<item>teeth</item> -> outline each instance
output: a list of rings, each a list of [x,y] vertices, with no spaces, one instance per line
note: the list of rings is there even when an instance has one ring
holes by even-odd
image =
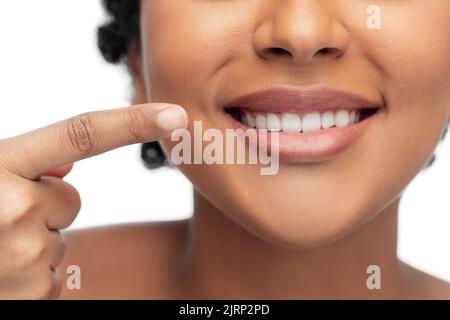
[[[299,115],[290,113],[283,113],[281,119],[282,127],[282,131],[287,132],[300,132],[302,128],[301,123],[301,118]]]
[[[261,129],[267,129],[267,123],[266,118],[263,114],[259,113],[256,116],[256,128]]]
[[[350,123],[350,116],[348,111],[344,110],[340,110],[335,113],[335,123],[336,127],[344,127],[349,125]]]
[[[355,110],[352,110],[350,113],[350,124],[356,123],[355,122],[356,118],[356,114]]]
[[[321,117],[322,124],[321,122],[321,124],[323,129],[330,128],[335,125],[334,114],[332,111],[328,111],[324,113],[323,113]]]
[[[246,121],[245,124],[247,124],[249,127],[254,128],[256,125],[256,121],[255,117],[254,117],[249,113],[247,113],[245,117],[244,117]]]
[[[360,112],[354,110],[350,111],[344,110],[340,110],[335,112],[331,111],[327,111],[321,114],[318,112],[314,112],[302,115],[291,113],[283,113],[279,114],[271,113],[257,113],[251,114],[246,112],[242,118],[242,122],[250,127],[260,129],[266,129],[269,131],[298,132],[308,132],[335,127],[344,127],[356,123],[360,120]]]
[[[302,131],[304,132],[308,132],[315,131],[321,129],[321,118],[319,113],[318,112],[314,112],[314,113],[305,114],[302,118]]]
[[[281,120],[279,116],[273,113],[269,113],[267,116],[267,129],[270,131],[281,131]]]

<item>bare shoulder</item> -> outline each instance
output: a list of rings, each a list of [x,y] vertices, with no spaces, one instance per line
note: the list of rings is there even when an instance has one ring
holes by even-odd
[[[429,274],[419,270],[407,264],[402,262],[402,268],[404,272],[405,276],[406,290],[408,299],[421,299],[444,300],[450,300],[450,282],[440,279]]]
[[[109,299],[124,298],[141,299],[162,298],[167,287],[166,281],[176,269],[185,247],[189,219],[176,221],[129,224],[69,231],[64,234],[67,248],[64,259],[59,269],[63,280],[61,299]],[[78,266],[81,274],[80,281],[82,289],[68,289],[66,283],[71,274],[68,267],[73,265]]]

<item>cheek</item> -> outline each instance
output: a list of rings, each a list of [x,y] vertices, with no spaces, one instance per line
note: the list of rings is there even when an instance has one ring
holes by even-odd
[[[142,12],[141,27],[144,46],[143,50],[147,72],[150,76],[147,83],[148,93],[152,100],[165,100],[169,99],[181,101],[189,108],[190,104],[197,104],[196,108],[206,108],[205,104],[214,99],[213,94],[218,83],[218,76],[224,72],[219,72],[222,66],[226,65],[235,50],[237,43],[244,39],[248,39],[251,27],[243,25],[244,21],[252,21],[247,15],[253,11],[243,5],[229,2],[214,2],[170,0],[172,1],[151,1],[145,2]],[[229,6],[238,6],[240,11]]]
[[[382,28],[378,30],[370,30],[360,27],[354,34],[356,42],[360,44],[363,53],[380,75],[380,90],[383,94],[387,107],[384,125],[378,136],[374,150],[379,156],[379,161],[387,161],[388,174],[398,175],[402,173],[405,179],[409,179],[427,162],[438,142],[449,115],[450,89],[450,3],[446,1],[412,1],[406,5],[403,1],[388,3],[379,0],[382,16]]]
[[[447,107],[450,90],[450,2],[438,0],[433,2],[423,1],[394,1],[390,2],[378,1],[381,12],[381,29],[370,30],[365,27],[361,15],[357,14],[347,16],[345,21],[351,21],[349,27],[353,30],[352,35],[364,58],[372,64],[375,72],[379,74],[380,78],[381,90],[388,102],[404,105],[409,105],[408,109],[413,112],[416,107],[421,109],[438,108],[442,109],[443,103]],[[361,12],[361,10],[352,10],[348,7],[347,12]],[[418,105],[425,103],[425,108]]]

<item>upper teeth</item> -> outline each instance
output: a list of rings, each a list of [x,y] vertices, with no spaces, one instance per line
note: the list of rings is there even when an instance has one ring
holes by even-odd
[[[263,129],[270,131],[297,132],[309,132],[334,127],[344,127],[350,125],[359,121],[360,115],[359,111],[339,110],[335,112],[331,111],[327,111],[323,113],[314,112],[301,115],[293,113],[281,113],[281,114],[257,112],[253,114],[246,112],[241,121],[252,128]]]

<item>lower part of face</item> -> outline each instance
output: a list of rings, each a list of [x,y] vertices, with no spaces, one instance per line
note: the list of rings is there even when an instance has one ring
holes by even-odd
[[[262,176],[257,165],[181,165],[180,169],[191,180],[198,191],[219,210],[248,230],[268,241],[286,246],[307,248],[325,244],[344,235],[381,212],[400,195],[406,186],[427,162],[438,142],[449,116],[450,86],[450,2],[445,0],[379,1],[375,0],[297,1],[260,0],[244,1],[173,0],[169,1],[143,1],[141,14],[142,42],[148,100],[177,103],[185,107],[190,117],[190,131],[194,120],[202,121],[203,128],[217,128],[224,131],[234,125],[222,106],[225,101],[256,90],[285,85],[299,86],[321,85],[350,91],[381,103],[381,107],[373,117],[371,123],[350,148],[328,161],[312,163],[280,163],[278,175]],[[340,56],[314,55],[319,47],[339,47]],[[379,28],[368,28],[368,22],[375,10],[379,10]],[[266,54],[268,47],[284,48],[284,54]],[[169,154],[175,143],[166,140],[163,146]]]

